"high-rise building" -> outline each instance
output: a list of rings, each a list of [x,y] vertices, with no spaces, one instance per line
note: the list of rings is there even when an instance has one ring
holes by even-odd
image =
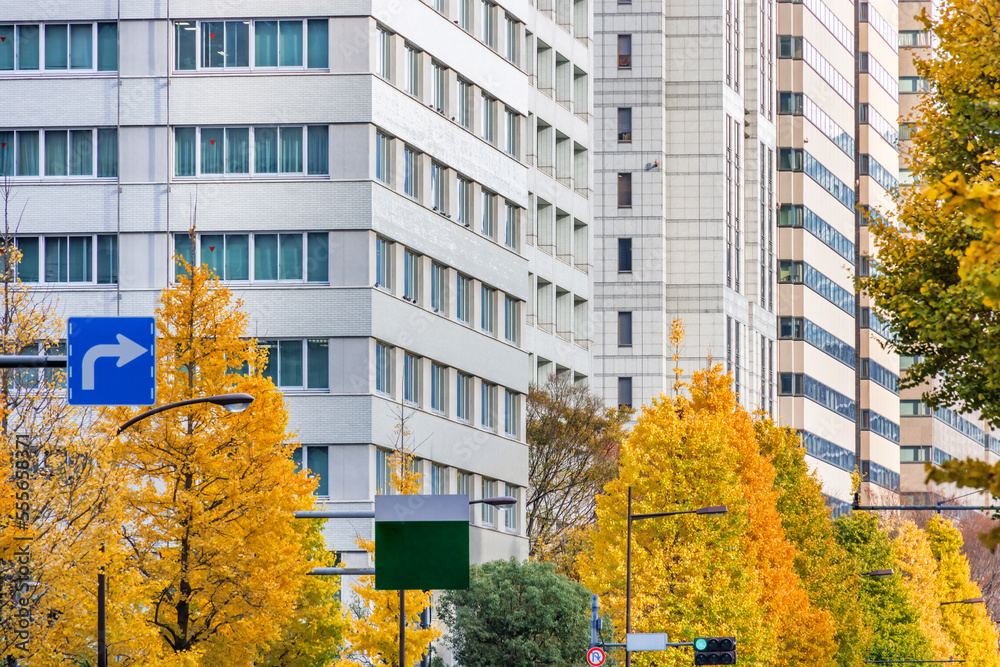
[[[681,318],[686,332],[679,359],[686,376],[706,364],[706,355],[725,364],[746,407],[776,410],[776,263],[775,208],[777,200],[775,1],[664,2],[649,0],[602,0],[596,7],[595,166],[598,229],[595,235],[595,387],[609,403],[637,407],[671,388],[674,380],[670,326],[673,318]]]
[[[369,509],[376,494],[389,492],[388,456],[404,419],[426,493],[463,493],[475,498],[510,494],[523,501],[528,480],[524,401],[530,382],[553,371],[578,381],[588,380],[590,166],[589,24],[586,0],[502,6],[488,0],[439,0],[335,6],[316,0],[284,4],[211,0],[45,3],[6,1],[0,23],[0,166],[13,194],[10,230],[23,254],[19,279],[57,297],[63,314],[81,316],[151,315],[158,292],[175,280],[174,253],[213,269],[247,305],[253,335],[271,352],[266,372],[284,392],[301,446],[297,459],[319,479],[317,493],[330,509]],[[522,504],[505,511],[479,504],[471,512],[473,558],[478,561],[528,555]],[[368,563],[354,540],[372,535],[370,521],[331,521],[326,536],[350,566]]]

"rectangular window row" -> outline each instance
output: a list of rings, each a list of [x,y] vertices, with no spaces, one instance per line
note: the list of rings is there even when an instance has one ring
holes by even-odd
[[[175,177],[280,175],[285,176],[324,176],[329,174],[329,126],[294,126],[176,127],[174,153]]]
[[[813,180],[845,206],[853,212],[855,207],[855,191],[837,177],[818,160],[808,152],[801,149],[779,148],[779,171],[792,171],[803,172],[810,176]]]
[[[521,394],[456,370],[452,375],[448,367],[415,354],[381,342],[375,342],[375,392],[390,397],[400,397],[404,403],[467,423],[473,423],[476,405],[473,385],[478,384],[479,425],[485,430],[495,432],[501,427],[497,416],[503,412],[503,435],[516,438],[520,434]],[[401,357],[402,374],[397,378],[395,368]],[[430,382],[429,393],[424,390],[428,378]],[[401,380],[401,387],[397,388],[397,380]]]
[[[779,260],[779,283],[804,284],[815,292],[829,301],[845,312],[853,316],[854,312],[855,299],[854,294],[846,290],[806,262],[791,260]]]
[[[117,178],[119,153],[117,129],[113,128],[81,129],[15,130],[0,130],[0,177],[61,178]]]
[[[378,131],[376,135],[376,154],[375,179],[389,186],[401,185],[403,194],[430,208],[444,217],[452,219],[453,215],[456,222],[478,231],[483,235],[515,251],[520,248],[520,226],[521,208],[476,184],[453,169],[433,160],[408,145],[402,144],[402,169],[398,176],[394,174],[393,157],[398,140]],[[430,175],[430,202],[426,200],[421,184],[429,167]],[[475,206],[475,190],[479,190],[479,205]],[[502,218],[502,229],[497,222]]]
[[[291,69],[326,69],[329,65],[329,20],[325,19],[293,20],[178,21],[174,22],[174,69],[181,71],[237,69],[241,70],[286,68]]]
[[[835,13],[821,0],[778,0],[781,2],[802,2],[820,21],[841,44],[845,48],[853,55],[854,53],[854,38],[851,29],[838,19]]]
[[[271,380],[275,385],[283,390],[329,390],[329,342],[327,338],[318,339],[300,339],[282,340],[258,339],[258,346],[268,352],[267,364],[263,371],[263,375]]]
[[[31,73],[76,73],[115,72],[118,68],[118,23],[104,23],[44,23],[0,24],[0,71],[19,71]]]
[[[778,227],[804,228],[843,258],[853,265],[855,261],[855,245],[852,241],[840,233],[810,209],[802,205],[782,204],[779,209]]]
[[[808,454],[848,472],[853,472],[855,467],[855,453],[832,442],[804,430],[798,430],[797,432]]]
[[[898,181],[888,170],[875,160],[873,156],[866,154],[859,155],[859,174],[869,176],[885,190],[888,192],[898,189],[899,185]]]
[[[861,430],[867,430],[875,433],[897,444],[900,442],[900,436],[899,425],[887,418],[869,409],[865,409],[861,411],[861,422],[860,426]]]
[[[893,75],[888,71],[876,60],[872,54],[865,52],[859,53],[859,68],[861,73],[866,73],[872,76],[879,84],[890,96],[893,100],[898,101],[899,89],[899,83]]]
[[[329,236],[327,232],[304,233],[199,233],[194,239],[187,233],[174,234],[174,253],[191,264],[210,268],[221,280],[269,283],[281,282],[296,283],[327,283],[329,279]],[[185,271],[178,263],[174,275],[178,277]]]
[[[898,148],[898,142],[900,138],[898,127],[894,125],[887,120],[871,105],[867,103],[862,103],[859,107],[859,122],[863,124],[868,124],[873,128],[894,148]]]
[[[796,59],[803,60],[846,101],[853,109],[854,103],[854,86],[809,41],[800,36],[778,35],[778,57],[784,59]]]
[[[854,421],[855,417],[855,404],[854,400],[828,387],[824,384],[807,375],[801,374],[779,373],[779,396],[798,396],[807,398],[832,411]]]
[[[862,460],[860,467],[861,480],[875,484],[896,493],[900,491],[900,474],[868,460]]]
[[[899,41],[896,31],[891,25],[875,8],[870,2],[860,2],[858,8],[860,22],[866,22],[872,26],[875,30],[892,49],[893,51],[898,53]]]
[[[56,284],[87,284],[110,285],[118,283],[118,238],[114,235],[86,235],[82,236],[18,236],[14,238],[14,246],[19,255],[14,276],[23,283]],[[0,271],[4,265],[8,253],[0,251]]]
[[[395,283],[396,243],[382,237],[376,237],[375,270],[376,287],[395,294],[400,286],[402,299],[418,306],[429,306],[432,311],[448,317],[453,316],[460,322],[472,326],[476,294],[474,290],[474,278],[454,272],[453,292],[449,287],[451,269],[435,261],[430,262],[429,305],[425,300],[424,284],[427,268],[424,256],[408,248],[403,248],[403,278],[401,286]],[[495,338],[502,334],[506,342],[517,346],[520,342],[521,301],[485,284],[479,283],[479,330]],[[499,317],[503,317],[503,331],[499,329]]]
[[[860,378],[871,380],[895,394],[899,395],[899,379],[898,375],[874,361],[866,358],[862,358],[860,368]]]
[[[861,316],[859,324],[860,327],[869,329],[883,338],[890,341],[892,334],[886,322],[875,312],[868,307],[862,307],[861,312]]]
[[[570,290],[529,273],[529,283],[534,284],[533,301],[529,303],[529,311],[528,322],[535,325],[540,330],[557,336],[584,348],[589,348],[589,323],[591,315],[589,301],[581,296],[573,294]]]
[[[836,145],[848,155],[853,158],[855,144],[854,139],[849,132],[840,126],[829,116],[809,97],[803,93],[785,92],[778,92],[779,114],[798,115],[804,116]]]
[[[822,351],[853,369],[855,358],[855,350],[850,344],[846,343],[808,319],[799,317],[779,317],[779,338],[789,340],[802,340]]]

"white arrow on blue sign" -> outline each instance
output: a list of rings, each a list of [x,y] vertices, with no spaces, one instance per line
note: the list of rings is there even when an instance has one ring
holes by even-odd
[[[68,371],[68,402],[72,405],[96,405],[146,406],[155,404],[155,319],[150,317],[119,317],[91,318],[73,317],[68,319],[67,361]]]

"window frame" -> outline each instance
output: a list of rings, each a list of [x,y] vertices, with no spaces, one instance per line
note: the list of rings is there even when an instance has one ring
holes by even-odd
[[[120,29],[117,21],[0,21],[0,27],[11,27],[13,68],[0,70],[5,77],[57,76],[77,75],[116,76],[120,67],[119,51],[120,47]],[[67,63],[66,68],[48,67],[46,60],[46,29],[50,26],[66,26],[66,53]],[[85,26],[91,26],[91,46],[90,59],[91,67],[72,67],[72,26]],[[29,69],[19,67],[22,61],[20,31],[20,27],[37,28],[37,67]],[[106,25],[115,25],[115,67],[111,69],[101,69],[100,29]]]
[[[210,72],[216,74],[230,71],[244,73],[286,71],[310,71],[315,72],[330,71],[329,47],[330,43],[329,18],[320,16],[312,17],[263,17],[207,20],[199,19],[180,19],[171,21],[171,74],[184,75]],[[208,66],[204,64],[204,49],[203,24],[223,23],[223,49],[226,50],[225,41],[228,37],[227,23],[242,23],[248,25],[247,66]],[[302,28],[301,65],[281,65],[281,52],[280,23],[300,22]],[[275,54],[276,65],[257,65],[256,24],[274,22],[278,32],[276,37]],[[314,67],[309,67],[310,37],[310,22],[326,22],[326,65]],[[195,39],[195,68],[180,68],[180,47],[178,43],[179,28],[194,23]]]
[[[330,243],[329,232],[303,231],[211,232],[198,232],[192,240],[188,232],[173,233],[173,256],[184,256],[178,243],[185,238],[193,241],[190,247],[192,255],[184,258],[197,267],[202,265],[202,241],[205,236],[224,236],[222,267],[227,267],[228,236],[247,236],[247,279],[234,279],[223,276],[218,276],[223,282],[244,285],[272,286],[281,284],[290,285],[330,285]],[[283,278],[280,260],[283,237],[301,236],[301,278]],[[276,236],[275,279],[257,278],[256,237]],[[313,249],[320,250],[323,246],[321,239],[326,236],[325,244],[326,262],[325,279],[317,280],[310,280],[310,262]],[[182,271],[179,264],[174,273],[172,280],[176,281]],[[313,242],[319,244],[313,247]]]
[[[0,134],[10,134],[13,141],[7,140],[6,146],[0,147],[0,155],[6,153],[9,172],[6,177],[12,180],[25,181],[52,181],[63,182],[86,181],[117,181],[120,173],[120,147],[117,127],[41,127],[35,128],[12,127],[0,129]],[[46,135],[51,134],[64,133],[66,138],[65,174],[46,174],[48,160]],[[89,174],[72,174],[73,133],[89,132],[91,136],[89,147],[91,155]],[[19,146],[22,134],[37,134],[37,172],[32,174],[19,174]],[[99,175],[102,133],[113,132],[114,174],[106,176]],[[0,162],[0,179],[4,178],[4,165]]]
[[[266,179],[270,180],[297,179],[321,180],[330,178],[329,141],[329,125],[319,124],[279,124],[275,125],[206,125],[202,126],[180,125],[173,126],[173,135],[170,148],[173,165],[171,179],[183,181],[211,179],[237,180]],[[256,137],[257,131],[274,129],[278,150],[280,156],[283,134],[283,130],[301,129],[301,171],[281,171],[281,160],[276,155],[277,171],[257,171]],[[223,173],[202,173],[202,134],[204,130],[221,131],[223,139],[222,157]],[[327,140],[326,173],[310,174],[309,132],[310,128],[325,128]],[[247,130],[247,172],[229,172],[225,170],[229,167],[229,130]],[[179,165],[177,152],[178,146],[177,131],[194,129],[194,174],[178,174]]]
[[[373,371],[375,375],[375,380],[373,384],[374,393],[391,398],[393,396],[394,374],[394,347],[376,340],[375,345],[375,362],[373,365]]]
[[[10,236],[14,241],[14,246],[20,251],[23,240],[32,239],[36,242],[37,261],[36,272],[37,280],[25,280],[22,276],[22,264],[25,258],[24,251],[14,272],[15,279],[26,284],[35,285],[57,285],[64,289],[80,286],[90,289],[97,287],[117,287],[119,278],[120,264],[120,250],[117,234],[19,234]],[[88,280],[69,280],[73,267],[71,260],[71,239],[89,239],[88,261],[89,276]],[[66,240],[65,252],[59,252],[60,273],[65,272],[67,280],[47,280],[48,260],[48,245],[50,239]],[[109,281],[101,281],[102,265],[101,251],[102,239],[111,239],[111,263],[107,267],[107,273],[114,278]],[[61,265],[65,258],[65,268]]]
[[[323,392],[328,393],[330,389],[330,371],[329,338],[307,338],[263,338],[257,339],[258,347],[265,346],[269,343],[274,343],[274,348],[277,352],[277,361],[269,356],[268,366],[261,370],[262,375],[269,377],[267,373],[269,368],[275,368],[275,376],[272,380],[277,388],[284,392],[288,391],[299,392]],[[293,343],[300,342],[302,366],[301,365],[302,384],[282,384],[281,371],[281,365],[282,343]],[[326,350],[325,367],[326,387],[310,387],[310,373],[311,369],[310,360],[311,354],[309,350],[312,342],[326,342]],[[276,363],[276,367],[271,365]]]

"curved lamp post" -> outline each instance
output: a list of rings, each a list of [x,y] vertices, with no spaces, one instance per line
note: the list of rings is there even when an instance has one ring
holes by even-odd
[[[136,423],[161,412],[190,405],[209,403],[223,407],[231,412],[242,412],[254,401],[254,397],[244,393],[232,393],[207,397],[188,399],[167,404],[150,409],[135,416],[117,427],[115,437]],[[97,644],[97,667],[107,667],[108,663],[106,629],[106,576],[102,570],[98,575]]]
[[[685,514],[707,515],[718,514],[726,514],[728,510],[727,506],[714,506],[704,507],[692,510],[686,510],[636,514],[632,514],[632,488],[628,487],[628,496],[627,549],[626,572],[626,637],[631,631],[631,538],[633,521],[638,520]],[[630,653],[626,644],[625,655],[625,663],[627,667],[631,666]]]

